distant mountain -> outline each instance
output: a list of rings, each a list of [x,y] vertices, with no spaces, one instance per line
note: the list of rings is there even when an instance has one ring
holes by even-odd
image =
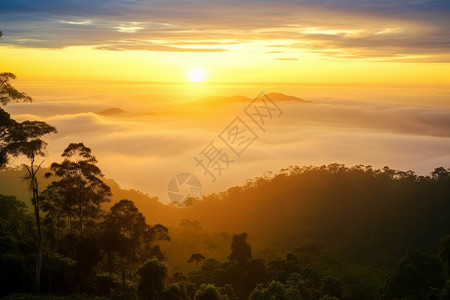
[[[285,101],[302,102],[306,103],[310,103],[311,101],[306,100],[293,96],[287,95],[280,93],[278,93],[272,92],[266,95],[272,100],[278,102]]]
[[[236,96],[226,97],[222,96],[218,96],[204,97],[193,102],[199,104],[212,105],[210,104],[219,105],[224,105],[244,102],[248,103],[254,100],[254,98],[250,98],[245,96],[241,96]],[[288,101],[297,102],[307,103],[312,102],[291,95],[287,95],[280,93],[272,92],[267,94],[266,94],[270,99],[276,102]]]
[[[128,112],[119,108],[111,108],[107,109],[97,113],[98,115],[109,116],[113,116],[122,115],[128,113]]]

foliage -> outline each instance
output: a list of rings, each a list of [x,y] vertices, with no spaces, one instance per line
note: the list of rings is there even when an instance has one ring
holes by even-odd
[[[64,159],[62,163],[52,163],[51,169],[59,179],[50,185],[43,194],[44,209],[49,213],[48,217],[52,218],[52,224],[59,224],[62,217],[67,217],[70,229],[74,226],[73,219],[76,218],[80,237],[83,238],[83,234],[89,224],[89,221],[98,218],[101,212],[101,203],[108,202],[111,195],[110,188],[102,180],[103,175],[100,169],[96,165],[97,161],[90,148],[86,147],[83,143],[70,143],[61,155]]]
[[[195,300],[225,300],[223,296],[221,296],[221,295],[218,288],[213,284],[202,284],[198,290],[195,296]]]
[[[384,286],[382,299],[389,299],[410,297],[414,297],[426,299],[427,295],[434,290],[441,290],[445,284],[445,276],[443,267],[437,258],[433,256],[427,255],[417,251],[409,250],[405,257],[398,261],[398,262],[387,278]]]
[[[242,264],[249,260],[251,257],[251,248],[247,243],[246,241],[247,237],[247,233],[243,232],[245,233],[237,234],[233,235],[233,237],[231,247],[232,252],[231,252],[230,256],[230,260],[232,261],[236,261],[240,264]]]
[[[164,281],[167,277],[167,267],[157,259],[149,260],[137,270],[136,274],[139,275],[139,280],[137,292],[140,298],[144,300],[152,299],[160,292],[164,289]]]
[[[6,73],[0,73],[0,104],[5,105],[12,101],[19,102],[32,102],[32,98],[25,93],[20,92],[11,85],[10,81],[16,79],[16,75],[12,73]],[[0,30],[0,37],[2,35]]]

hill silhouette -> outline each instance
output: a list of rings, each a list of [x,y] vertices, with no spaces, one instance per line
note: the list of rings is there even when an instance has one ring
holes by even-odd
[[[97,113],[98,115],[109,116],[113,116],[122,115],[127,113],[126,111],[119,108],[111,108],[104,110]]]
[[[226,105],[238,103],[249,103],[255,99],[244,96],[237,96],[226,97],[224,96],[216,96],[206,97],[193,101],[194,104],[201,105]],[[265,95],[273,101],[278,102],[287,101],[291,101],[303,103],[307,103],[311,102],[300,98],[291,95],[287,95],[280,93],[272,92]]]
[[[392,265],[410,246],[425,251],[434,251],[440,238],[449,232],[450,224],[450,170],[438,167],[429,177],[418,176],[413,173],[394,170],[387,167],[378,171],[369,166],[355,166],[351,168],[338,164],[319,167],[290,167],[271,177],[261,177],[250,180],[243,186],[233,187],[224,192],[207,196],[193,207],[183,208],[162,204],[158,199],[134,190],[125,190],[112,180],[107,181],[114,195],[109,206],[121,199],[131,199],[152,224],[163,223],[170,228],[177,228],[182,220],[190,220],[198,223],[204,232],[247,232],[255,244],[255,251],[279,253],[297,247],[307,240],[313,240],[333,251],[339,256],[357,262]],[[2,186],[1,194],[15,194],[11,191],[20,191],[19,199],[27,199],[26,183],[12,184],[20,175],[21,170],[6,170],[0,173],[0,181],[9,183]]]

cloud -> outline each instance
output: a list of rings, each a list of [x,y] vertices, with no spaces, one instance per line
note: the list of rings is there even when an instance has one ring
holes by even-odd
[[[446,165],[450,160],[450,109],[445,106],[371,102],[356,100],[321,99],[316,97],[305,97],[312,103],[302,103],[285,101],[278,103],[284,114],[267,122],[266,132],[259,129],[243,112],[246,103],[238,102],[221,106],[212,105],[206,110],[202,101],[190,101],[187,107],[168,100],[156,104],[163,111],[173,110],[173,113],[146,115],[147,108],[136,102],[131,101],[119,102],[98,100],[98,96],[69,98],[58,101],[37,101],[32,104],[10,104],[5,109],[18,119],[42,119],[56,127],[60,133],[47,137],[49,155],[45,162],[61,161],[60,155],[69,142],[83,142],[93,150],[105,175],[116,180],[123,186],[138,189],[167,201],[166,188],[171,177],[181,172],[191,172],[199,177],[207,193],[222,191],[233,185],[243,184],[246,179],[261,175],[268,170],[277,171],[290,165],[319,165],[336,162],[350,164],[368,164],[378,167],[388,166],[405,170],[411,169],[421,174],[426,174],[438,166],[450,167]],[[259,136],[238,158],[217,136],[235,116],[240,116]],[[194,159],[212,141],[220,149],[227,152],[234,161],[216,182],[212,183],[200,167],[196,167]],[[114,117],[101,116],[95,113],[107,108],[108,103],[131,113]],[[303,89],[297,89],[296,96],[302,97]],[[256,95],[248,94],[250,100]],[[408,95],[416,94],[414,89]]]
[[[433,0],[427,1],[361,1],[333,0],[317,1],[305,0],[301,1],[285,0],[274,3],[270,1],[195,1],[191,0],[145,1],[136,0],[90,1],[85,0],[76,2],[66,0],[24,1],[5,0],[0,3],[0,16],[2,20],[3,44],[27,47],[55,48],[84,45],[99,49],[118,50],[179,51],[214,52],[229,50],[226,43],[257,43],[261,41],[275,45],[281,40],[291,41],[289,45],[279,50],[296,49],[314,52],[338,60],[348,60],[372,58],[377,60],[431,62],[448,62],[450,43],[449,20],[450,5],[448,1]],[[196,41],[196,48],[179,47]],[[219,48],[204,47],[218,42]],[[175,43],[178,47],[171,47]]]

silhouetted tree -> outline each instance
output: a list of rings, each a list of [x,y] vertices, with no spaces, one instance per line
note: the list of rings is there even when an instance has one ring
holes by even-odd
[[[445,277],[444,270],[438,259],[433,256],[427,255],[413,250],[409,250],[406,256],[400,260],[398,262],[386,280],[384,286],[382,299],[392,299],[396,298],[415,297],[419,299],[424,299],[432,290],[439,290],[443,288],[445,281]]]
[[[131,278],[131,266],[132,262],[137,260],[138,256],[146,258],[155,257],[162,260],[162,254],[160,248],[152,243],[158,240],[170,240],[167,228],[159,224],[152,226],[148,225],[145,218],[132,201],[123,199],[110,208],[110,212],[106,217],[104,224],[106,231],[116,231],[120,236],[120,246],[119,252],[122,257],[122,277],[125,278],[125,257],[128,261],[128,272]]]
[[[199,267],[199,262],[203,261],[204,259],[205,261],[205,257],[201,254],[199,253],[196,253],[192,254],[190,258],[189,258],[187,262],[190,263],[195,262],[197,266],[197,271]]]
[[[18,142],[14,140],[12,135],[17,134],[16,127],[20,125],[20,123],[13,120],[7,112],[0,108],[0,168],[2,168],[7,164],[8,160],[8,156],[10,155],[8,146],[13,142]],[[11,85],[10,81],[16,79],[16,76],[12,73],[0,73],[0,104],[4,106],[12,101],[19,102],[32,102],[32,98],[26,94],[22,92],[20,92]]]
[[[113,268],[114,262],[114,254],[120,252],[123,242],[123,237],[119,232],[118,228],[111,226],[111,224],[107,224],[103,229],[100,235],[100,240],[103,250],[106,254],[108,270],[109,274],[109,278],[112,279]]]
[[[0,195],[0,298],[9,293],[18,292],[27,290],[26,283],[30,280],[23,253],[18,251],[19,245],[23,243],[26,232],[25,223],[28,218],[25,205],[22,201],[17,200],[15,196],[10,196]]]
[[[37,156],[45,156],[46,143],[40,137],[51,133],[55,133],[56,129],[44,122],[36,121],[31,121],[17,122],[11,118],[9,114],[0,108],[0,168],[4,167],[8,162],[9,156],[18,156],[23,155],[31,162],[26,167],[30,184],[30,189],[32,192],[31,200],[33,205],[37,229],[37,245],[35,287],[37,293],[40,289],[40,274],[42,266],[42,240],[40,224],[40,217],[39,213],[40,207],[38,191],[38,183],[36,175],[40,168],[41,163],[36,166],[35,160]],[[12,101],[19,102],[32,102],[32,98],[25,93],[20,92],[11,85],[10,81],[17,78],[13,73],[0,73],[0,104],[5,105]],[[2,33],[0,31],[0,38]]]
[[[247,243],[246,238],[247,240],[247,233],[243,232],[245,233],[237,234],[233,235],[231,246],[232,251],[229,257],[231,261],[236,261],[239,263],[237,264],[242,264],[249,260],[252,257],[251,252],[251,248]]]
[[[64,199],[65,203],[63,206],[68,210],[67,213],[70,221],[72,214],[77,217],[80,238],[83,238],[84,232],[84,227],[88,220],[95,219],[101,211],[101,204],[110,201],[111,191],[109,186],[105,184],[102,180],[103,175],[100,169],[96,166],[97,160],[92,154],[91,149],[87,147],[82,143],[71,143],[64,151],[62,155],[65,160],[61,163],[52,163],[51,169],[60,180],[54,182],[48,187],[49,191],[46,195],[52,196],[48,200],[49,203],[52,199]],[[49,205],[50,210],[55,206]]]
[[[21,201],[17,200],[16,196],[8,196],[0,194],[0,236],[13,236],[17,238],[23,234],[25,220],[26,216],[25,217],[26,208],[25,204]]]
[[[78,282],[79,282],[81,291],[86,292],[93,292],[95,288],[93,285],[95,281],[95,273],[93,269],[98,263],[101,259],[101,255],[100,248],[96,239],[92,238],[84,238],[77,244],[76,249],[76,255],[78,274]]]
[[[225,300],[221,296],[217,287],[213,284],[202,284],[197,292],[195,296],[195,300]]]
[[[440,240],[439,245],[439,257],[445,268],[448,275],[450,276],[450,235],[446,235]]]
[[[288,288],[282,283],[277,281],[273,281],[266,287],[262,284],[258,284],[256,288],[252,291],[249,297],[249,300],[270,300],[274,299],[281,300],[300,300],[300,298],[289,297]]]
[[[148,300],[153,299],[159,292],[163,290],[164,286],[164,281],[167,276],[167,267],[157,259],[150,259],[145,264],[138,268],[136,274],[139,275],[138,288],[137,292],[139,296],[142,300]]]
[[[4,72],[6,73],[0,73],[0,104],[5,105],[11,101],[22,102],[32,102],[32,98],[25,93],[21,92],[20,92],[11,85],[10,81],[16,79],[16,75],[12,73]]]
[[[43,161],[37,165],[35,161],[38,156],[45,156],[45,149],[47,144],[41,139],[42,136],[56,132],[56,129],[44,122],[38,121],[25,121],[20,123],[10,118],[10,115],[0,108],[0,167],[5,166],[8,161],[9,156],[17,157],[23,155],[29,160],[29,165],[25,165],[28,174],[27,178],[30,183],[30,189],[32,193],[31,200],[33,205],[37,230],[36,276],[35,277],[35,288],[38,293],[40,289],[40,274],[42,266],[42,241],[40,213],[40,204],[37,174]],[[10,80],[17,78],[13,73],[0,73],[0,104],[5,105],[11,101],[31,102],[33,99],[24,93],[18,91],[10,84]]]

